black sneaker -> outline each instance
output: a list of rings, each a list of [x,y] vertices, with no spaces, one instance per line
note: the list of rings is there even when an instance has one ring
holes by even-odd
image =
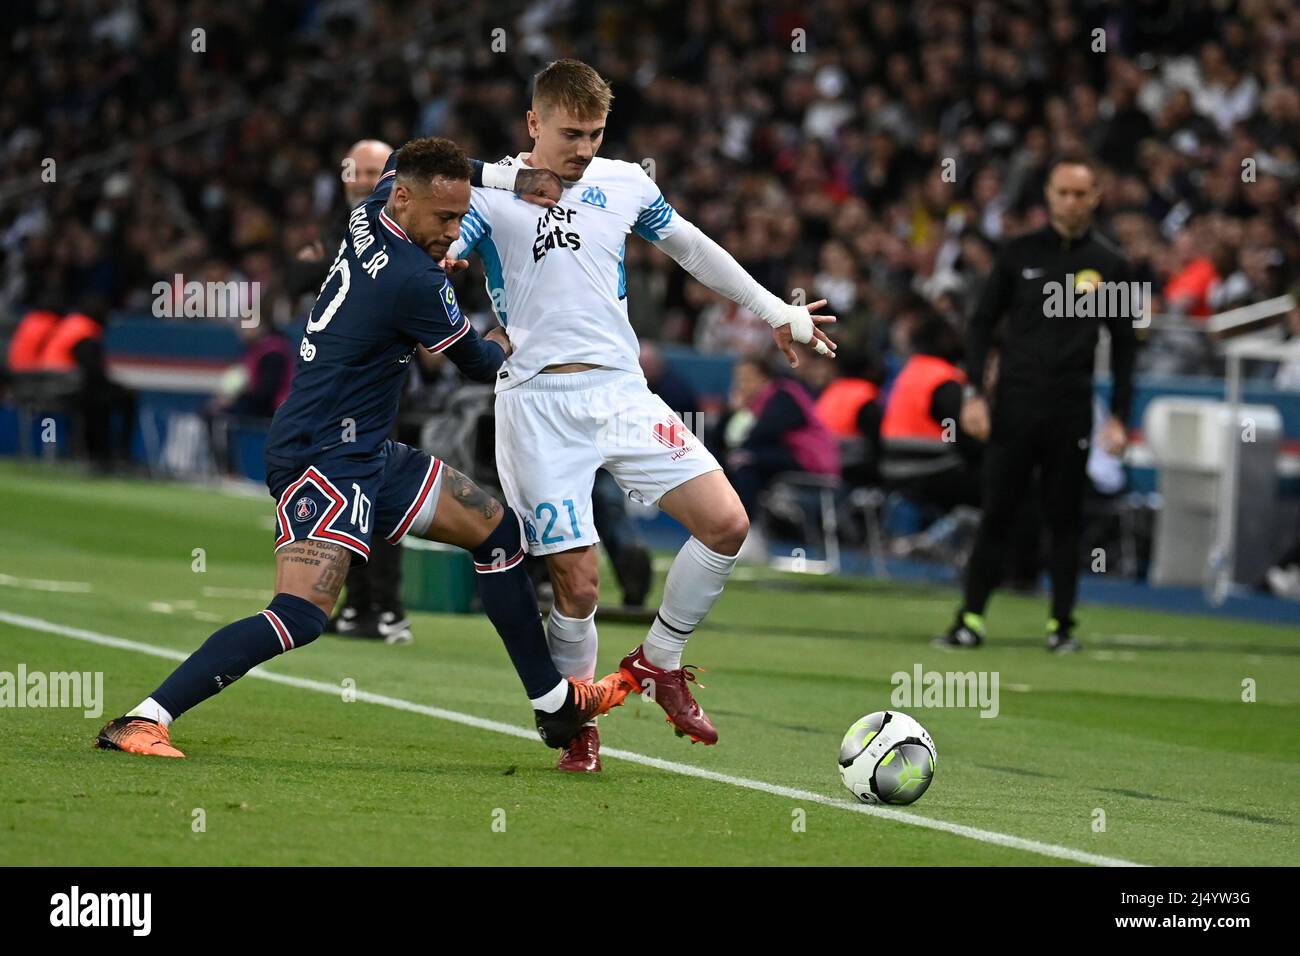
[[[535,720],[539,735],[544,743],[551,748],[564,748],[576,737],[584,724],[609,711],[612,707],[621,705],[631,687],[618,672],[606,676],[597,681],[579,681],[569,677],[566,699],[560,709],[554,712],[534,710]]]
[[[1056,618],[1050,618],[1047,625],[1048,641],[1047,646],[1050,653],[1072,653],[1080,651],[1082,648],[1080,643],[1072,637],[1073,619],[1063,626]]]
[[[376,625],[377,636],[381,638],[388,644],[404,644],[413,642],[413,637],[408,620],[401,610],[387,610],[379,613]]]
[[[957,648],[976,648],[982,645],[985,627],[982,616],[969,612],[965,612],[959,616],[952,626],[947,632],[932,639],[931,643],[935,646]]]
[[[325,633],[337,634],[344,636],[355,636],[363,614],[361,610],[351,605],[345,605],[336,615],[327,622]]]
[[[334,622],[334,632],[340,637],[359,637],[366,640],[382,640],[383,635],[380,631],[380,614],[376,611],[360,611],[352,607],[344,607],[343,611]]]

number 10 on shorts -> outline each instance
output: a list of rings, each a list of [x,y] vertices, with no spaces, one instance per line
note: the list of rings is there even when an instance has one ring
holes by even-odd
[[[368,533],[370,529],[371,501],[367,496],[363,494],[358,484],[352,482],[352,488],[354,493],[351,517],[351,523],[363,533]]]
[[[541,536],[541,543],[545,545],[554,544],[563,541],[563,534],[552,534],[554,527],[559,516],[559,510],[552,502],[540,502],[535,509],[534,516],[540,523],[545,515],[548,519]],[[565,499],[561,502],[567,511],[572,531],[572,535],[575,540],[581,536],[581,531],[572,499]]]

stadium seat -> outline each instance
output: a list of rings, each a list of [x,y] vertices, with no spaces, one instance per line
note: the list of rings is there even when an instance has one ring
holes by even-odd
[[[801,515],[807,515],[801,499],[812,496],[816,499],[817,531],[813,530],[813,522],[803,520],[805,543],[821,537],[824,558],[811,560],[803,555],[773,558],[770,564],[778,569],[821,574],[835,574],[841,570],[841,544],[837,512],[838,496],[843,483],[838,476],[803,472],[785,472],[777,475],[764,493],[764,515],[769,513],[773,503],[784,493],[794,497]]]

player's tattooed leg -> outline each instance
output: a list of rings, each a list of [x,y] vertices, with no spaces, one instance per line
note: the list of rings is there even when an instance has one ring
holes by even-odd
[[[422,538],[451,544],[473,552],[499,527],[508,511],[502,504],[477,486],[464,475],[443,463],[438,503],[429,526],[418,533]]]
[[[444,464],[446,471],[444,478],[454,498],[466,508],[480,515],[486,520],[494,519],[501,511],[501,504],[456,470]]]
[[[290,593],[310,601],[318,606],[331,610],[343,586],[351,561],[351,552],[341,545],[311,540],[295,541],[281,549],[277,555],[276,593]]]

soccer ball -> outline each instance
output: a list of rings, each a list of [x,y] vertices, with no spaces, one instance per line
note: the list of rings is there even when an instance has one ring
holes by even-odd
[[[840,748],[839,763],[842,780],[851,793],[864,803],[904,805],[913,803],[926,792],[934,777],[937,752],[930,734],[912,717],[897,711],[880,711],[861,718],[849,728]]]

